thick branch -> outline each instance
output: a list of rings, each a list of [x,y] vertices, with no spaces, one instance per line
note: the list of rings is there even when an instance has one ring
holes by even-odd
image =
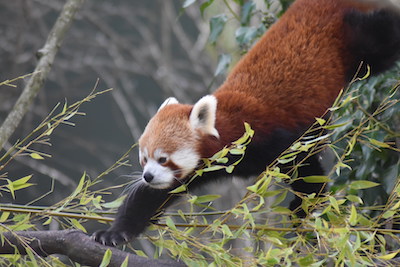
[[[3,148],[5,143],[16,129],[25,114],[31,106],[37,94],[42,87],[47,77],[53,63],[55,56],[59,49],[66,33],[70,26],[76,13],[81,7],[85,0],[68,0],[64,6],[57,20],[48,36],[48,37],[44,46],[39,52],[40,59],[32,75],[13,108],[0,128],[0,148]]]
[[[76,230],[61,230],[59,231],[41,231],[7,232],[3,233],[5,240],[4,244],[0,244],[0,254],[14,254],[16,248],[21,255],[26,255],[26,248],[28,244],[39,256],[47,256],[53,254],[60,254],[68,256],[71,260],[84,265],[95,266],[99,266],[107,249],[111,250],[112,254],[111,260],[109,266],[120,266],[128,256],[128,266],[147,266],[151,267],[164,266],[185,266],[184,264],[170,260],[160,260],[150,259],[119,250],[120,249],[104,246],[96,242],[83,232]]]

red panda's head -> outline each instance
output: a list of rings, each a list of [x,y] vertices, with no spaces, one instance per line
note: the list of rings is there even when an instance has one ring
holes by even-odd
[[[216,97],[209,95],[202,98],[193,106],[189,105],[179,104],[175,98],[168,98],[160,107],[155,115],[149,122],[139,140],[139,153],[140,163],[143,168],[143,180],[152,187],[160,189],[168,189],[194,171],[200,162],[201,156],[199,152],[199,147],[203,137],[207,135],[211,135],[219,138],[219,134],[215,126],[217,102]]]

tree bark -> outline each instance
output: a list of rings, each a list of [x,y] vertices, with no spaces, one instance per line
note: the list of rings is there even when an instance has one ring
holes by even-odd
[[[56,55],[60,47],[66,33],[68,31],[77,11],[79,11],[85,0],[68,0],[64,6],[49,35],[43,48],[39,50],[37,54],[40,59],[33,73],[13,108],[0,128],[0,150],[5,144],[5,143],[13,133],[20,123],[24,115],[28,111],[40,89],[41,89],[50,71]]]
[[[72,260],[83,265],[94,266],[99,266],[107,249],[113,252],[108,267],[121,266],[125,259],[128,258],[128,266],[144,266],[148,267],[169,266],[185,266],[184,264],[171,260],[162,260],[150,259],[125,252],[113,247],[108,247],[95,242],[91,237],[80,231],[76,230],[60,230],[58,231],[34,231],[6,232],[2,233],[5,239],[4,243],[0,243],[0,254],[10,254],[19,253],[26,256],[28,246],[40,256],[47,256],[53,254],[61,254],[67,256]]]

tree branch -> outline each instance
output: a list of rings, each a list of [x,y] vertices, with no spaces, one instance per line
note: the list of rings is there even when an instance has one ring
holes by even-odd
[[[65,35],[71,24],[77,11],[80,9],[85,0],[68,0],[64,6],[58,18],[49,34],[44,46],[38,53],[40,57],[39,61],[32,75],[17,101],[13,108],[0,128],[0,148],[3,148],[5,143],[13,133],[19,124],[25,114],[31,106],[37,94],[42,87],[49,73],[55,57],[60,47]]]
[[[17,249],[20,254],[27,255],[27,245],[40,256],[47,256],[53,254],[60,254],[68,256],[72,260],[83,265],[95,266],[99,266],[107,249],[111,250],[112,254],[111,260],[108,266],[121,266],[125,259],[128,258],[128,266],[147,266],[151,267],[166,266],[186,266],[182,263],[170,260],[162,260],[150,259],[119,250],[119,249],[102,245],[96,242],[83,232],[76,230],[61,230],[57,231],[33,231],[5,232],[1,234],[5,237],[5,242],[0,242],[0,254],[15,254]]]

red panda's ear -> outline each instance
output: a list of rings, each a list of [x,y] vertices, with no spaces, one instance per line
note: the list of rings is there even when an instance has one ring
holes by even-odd
[[[202,98],[194,105],[189,118],[190,124],[193,129],[201,131],[203,134],[207,134],[212,135],[219,138],[219,133],[215,127],[216,115],[217,103],[217,99],[212,95],[207,95]]]
[[[170,97],[168,98],[162,103],[157,112],[158,112],[166,106],[172,104],[177,104],[179,103],[177,99],[173,97]]]

